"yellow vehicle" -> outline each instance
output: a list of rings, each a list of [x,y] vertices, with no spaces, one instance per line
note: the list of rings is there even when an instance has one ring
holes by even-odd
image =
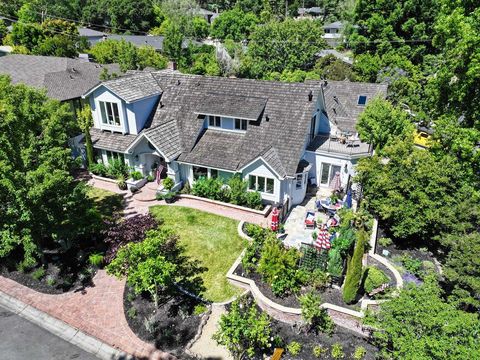
[[[416,131],[414,133],[414,144],[417,146],[424,148],[428,148],[431,146],[432,142],[432,138],[433,130],[425,127],[418,127]]]

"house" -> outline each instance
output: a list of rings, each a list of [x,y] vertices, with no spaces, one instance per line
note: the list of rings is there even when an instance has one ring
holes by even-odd
[[[209,24],[212,24],[215,18],[219,16],[218,10],[217,12],[213,12],[209,10],[202,8],[201,8],[196,11],[196,15],[203,17]]]
[[[340,21],[337,21],[332,23],[324,25],[323,27],[324,31],[324,35],[322,36],[326,41],[329,46],[335,47],[342,43],[343,36],[342,33],[344,28],[344,24]]]
[[[331,55],[349,65],[353,65],[353,59],[347,56],[336,50],[332,49],[324,49],[319,52],[315,55],[319,58],[323,58]]]
[[[347,185],[357,160],[371,154],[371,147],[355,138],[355,124],[366,103],[375,96],[386,96],[386,85],[343,82],[310,81],[303,83],[288,83],[243,79],[184,75],[173,71],[165,70],[156,72],[138,72],[102,83],[85,93],[84,97],[89,99],[94,119],[94,126],[91,130],[92,141],[99,161],[106,163],[112,158],[120,158],[132,168],[148,175],[161,165],[168,170],[166,175],[174,179],[177,189],[187,182],[193,184],[199,177],[218,177],[226,179],[237,174],[247,181],[249,189],[259,191],[265,203],[296,205],[304,199],[308,183],[328,188],[335,173],[340,172],[343,186]]]
[[[320,16],[323,15],[324,11],[322,8],[318,7],[312,7],[308,8],[300,7],[297,11],[299,16],[303,17],[308,16],[314,17],[315,18]]]

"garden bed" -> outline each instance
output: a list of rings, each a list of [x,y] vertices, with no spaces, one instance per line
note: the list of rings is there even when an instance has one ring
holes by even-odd
[[[210,198],[201,197],[189,194],[178,194],[177,196],[180,198],[184,198],[197,200],[202,201],[208,203],[219,205],[236,209],[251,213],[258,214],[267,217],[271,210],[271,205],[266,205],[263,210],[258,210],[243,206],[233,204],[216,200],[208,199]]]
[[[154,303],[150,300],[148,296],[136,295],[127,285],[124,292],[124,308],[125,316],[130,327],[135,334],[144,341],[154,344],[156,348],[161,349],[172,354],[180,358],[186,358],[187,356],[184,351],[188,343],[195,337],[202,318],[202,314],[198,314],[199,310],[207,308],[199,301],[189,296],[179,293],[164,295],[160,300],[160,307],[156,309]]]

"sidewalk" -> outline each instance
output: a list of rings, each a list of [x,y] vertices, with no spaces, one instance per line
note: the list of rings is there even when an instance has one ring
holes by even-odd
[[[125,281],[120,281],[100,270],[93,279],[94,286],[86,288],[84,292],[67,293],[58,295],[50,295],[37,292],[0,275],[0,291],[9,296],[44,313],[39,313],[36,317],[45,317],[49,315],[88,335],[89,335],[114,348],[143,359],[176,359],[169,354],[156,350],[154,346],[139,339],[129,327],[124,315],[123,306],[123,296]]]

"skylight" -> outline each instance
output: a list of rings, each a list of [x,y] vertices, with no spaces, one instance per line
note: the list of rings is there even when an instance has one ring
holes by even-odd
[[[357,105],[364,106],[366,104],[367,100],[367,96],[361,95],[358,98],[358,100]]]

